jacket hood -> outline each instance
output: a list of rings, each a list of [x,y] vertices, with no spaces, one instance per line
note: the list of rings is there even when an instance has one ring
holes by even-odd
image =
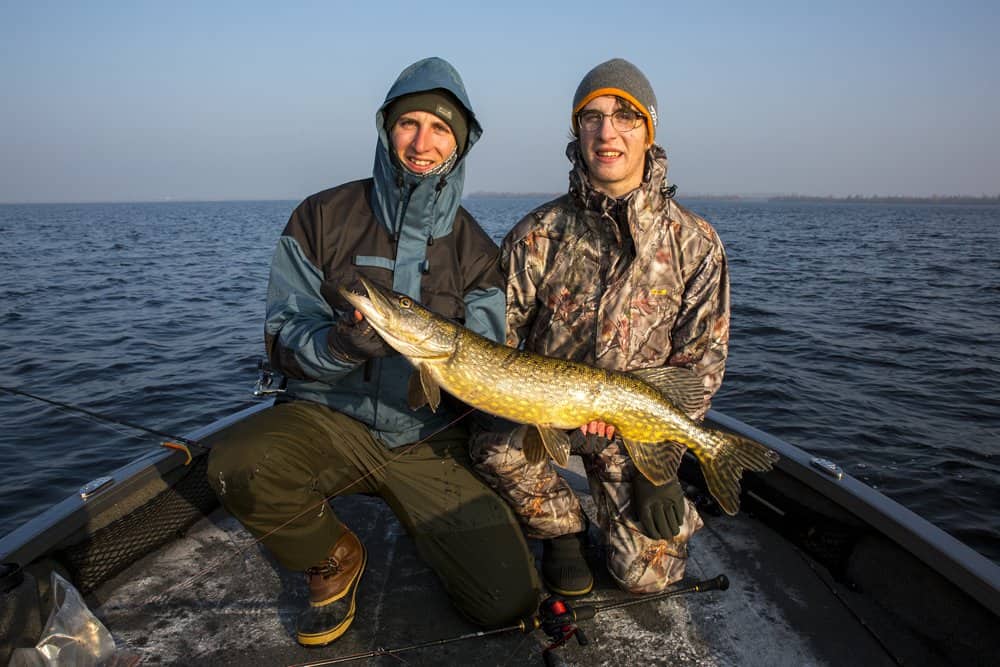
[[[618,199],[613,198],[598,190],[593,185],[577,139],[567,144],[566,155],[574,166],[569,173],[569,196],[582,208],[593,211],[611,220],[618,220],[617,212],[626,212],[627,223],[633,236],[639,231],[635,226],[644,227],[644,216],[638,215],[639,211],[660,210],[668,204],[675,194],[676,186],[669,183],[667,175],[669,165],[665,150],[657,144],[653,144],[646,150],[643,179],[638,188]]]
[[[375,116],[378,139],[375,155],[372,207],[381,223],[393,233],[398,234],[405,218],[409,224],[412,218],[405,212],[411,201],[417,203],[429,197],[433,198],[433,205],[424,211],[432,211],[429,219],[424,221],[431,225],[432,236],[438,237],[449,233],[457,209],[460,204],[464,183],[464,160],[472,146],[482,136],[482,129],[471,106],[463,83],[456,69],[444,59],[431,57],[416,62],[404,69],[390,89]],[[403,96],[442,88],[452,95],[464,109],[468,120],[468,137],[464,151],[457,159],[451,171],[444,175],[422,176],[413,174],[404,169],[392,158],[389,138],[384,126],[386,110],[393,101]]]
[[[404,69],[388,92],[382,105],[376,113],[376,124],[381,142],[388,148],[388,138],[384,129],[385,111],[392,102],[405,95],[437,89],[442,89],[453,95],[464,108],[468,118],[469,134],[466,151],[478,140],[482,133],[482,129],[476,118],[460,76],[453,66],[441,58],[431,57],[419,61]]]

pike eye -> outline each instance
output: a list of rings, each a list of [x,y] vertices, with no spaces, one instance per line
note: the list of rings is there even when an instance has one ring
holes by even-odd
[[[403,308],[409,309],[412,305],[412,300],[407,297],[401,297],[399,301],[399,305]]]

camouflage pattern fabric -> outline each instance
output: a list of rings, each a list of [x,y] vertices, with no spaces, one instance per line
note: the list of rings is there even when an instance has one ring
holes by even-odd
[[[725,253],[719,237],[707,221],[672,200],[666,178],[667,162],[663,149],[655,144],[648,151],[643,185],[624,200],[616,201],[591,188],[576,141],[566,150],[575,167],[570,173],[570,193],[534,209],[510,231],[501,246],[501,267],[507,279],[507,344],[543,354],[621,371],[670,365],[692,368],[705,382],[705,402],[694,418],[702,418],[722,381],[729,337],[729,281]]]
[[[566,149],[573,166],[568,194],[538,207],[519,222],[502,242],[501,263],[507,282],[507,345],[618,371],[671,365],[691,368],[703,379],[704,403],[691,417],[702,419],[723,379],[729,332],[729,281],[725,253],[719,237],[707,221],[673,201],[666,174],[668,164],[664,150],[655,144],[648,150],[642,187],[620,200],[612,199],[592,188],[576,140]],[[608,545],[608,569],[622,588],[635,593],[657,592],[683,576],[689,537],[703,525],[691,502],[687,502],[681,534],[670,540],[648,539],[631,507],[634,466],[621,444],[613,443],[598,455],[582,455],[597,511],[597,522]],[[472,440],[472,457],[478,471],[509,502],[531,538],[549,538],[580,531],[586,523],[577,497],[548,461],[532,466],[525,460],[516,433],[496,430],[479,434]]]
[[[683,577],[688,553],[687,544],[691,536],[704,525],[691,501],[685,499],[684,519],[678,535],[668,540],[652,539],[646,535],[632,507],[632,477],[638,473],[623,446],[616,441],[597,455],[582,455],[597,513],[596,520],[608,545],[607,566],[609,572],[623,590],[633,593],[651,593],[660,591]]]
[[[489,431],[474,435],[470,442],[470,455],[477,472],[513,509],[528,536],[532,538],[545,539],[582,531],[586,524],[579,500],[564,479],[559,476],[547,460],[536,464],[529,464],[522,451],[522,443],[517,430],[503,432]]]
[[[623,447],[616,441],[597,455],[582,454],[590,488],[597,512],[596,522],[607,545],[606,567],[622,589],[634,593],[658,592],[683,577],[687,555],[687,541],[703,524],[692,503],[686,499],[684,520],[679,534],[670,540],[656,540],[644,535],[641,524],[632,509],[632,476],[638,474]],[[584,513],[575,494],[549,461],[533,465],[526,461],[516,434],[512,431],[498,438],[496,433],[483,432],[472,439],[471,456],[477,471],[511,506],[530,538],[546,539],[583,530],[585,526]]]

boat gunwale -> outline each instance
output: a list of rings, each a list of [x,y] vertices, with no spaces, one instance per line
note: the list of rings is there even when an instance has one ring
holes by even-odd
[[[777,451],[781,457],[775,467],[781,472],[798,481],[899,545],[994,614],[1000,616],[1000,566],[930,522],[858,479],[846,473],[839,479],[824,474],[812,467],[811,462],[816,456],[775,436],[714,410],[709,410],[707,421],[726,430],[751,438]],[[114,483],[85,501],[77,492],[0,538],[0,563],[12,562],[25,566],[44,556],[83,528],[96,516],[113,511],[130,493],[184,465],[187,457],[184,452],[160,447],[142,455],[111,473]],[[195,441],[271,406],[274,399],[267,399],[194,430],[185,437]]]
[[[0,563],[17,563],[23,567],[46,555],[88,524],[94,517],[113,511],[126,497],[154,481],[187,464],[187,452],[161,446],[144,453],[107,475],[113,482],[84,500],[77,491],[0,538]],[[270,406],[273,400],[268,400],[260,404],[252,405],[187,433],[184,437],[194,442]]]
[[[937,526],[860,480],[845,472],[840,478],[834,478],[815,469],[811,462],[818,456],[716,410],[710,410],[706,419],[721,428],[753,439],[777,451],[781,457],[775,467],[837,505],[897,544],[996,615],[1000,617],[1000,566]]]

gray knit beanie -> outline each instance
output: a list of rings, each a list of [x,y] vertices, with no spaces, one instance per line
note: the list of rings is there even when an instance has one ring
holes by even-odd
[[[656,97],[647,78],[635,65],[621,58],[615,58],[598,65],[588,72],[581,81],[574,96],[571,122],[574,134],[578,134],[576,114],[592,100],[600,96],[614,95],[629,101],[646,117],[648,143],[653,144],[655,137],[655,129],[658,122]]]

